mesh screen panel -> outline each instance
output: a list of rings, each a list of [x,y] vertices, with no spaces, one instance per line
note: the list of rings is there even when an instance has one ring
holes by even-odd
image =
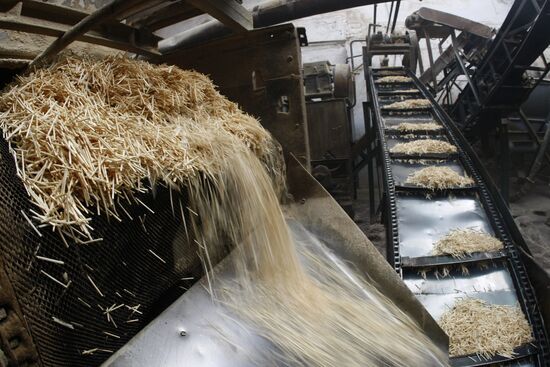
[[[6,271],[14,289],[44,366],[97,366],[123,345],[194,281],[181,278],[198,277],[203,272],[193,242],[187,240],[178,203],[180,199],[185,210],[185,195],[173,192],[175,214],[173,216],[169,190],[161,187],[155,194],[138,196],[155,214],[140,205],[127,208],[132,220],[122,213],[122,222],[102,216],[95,216],[91,223],[95,238],[104,238],[99,242],[80,246],[69,240],[68,249],[59,235],[48,227],[40,229],[42,237],[37,234],[23,216],[21,210],[30,216],[28,210],[33,208],[20,179],[16,176],[15,163],[5,140],[0,139],[0,251],[4,261]],[[39,260],[36,255],[62,261],[64,265]],[[110,321],[104,309],[123,304],[110,313]],[[64,283],[71,282],[67,288],[50,279],[48,275]],[[94,287],[88,277],[93,281],[103,296]]]

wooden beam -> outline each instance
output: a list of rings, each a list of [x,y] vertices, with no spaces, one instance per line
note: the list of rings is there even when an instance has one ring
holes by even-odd
[[[68,25],[72,26],[89,16],[88,12],[78,10],[65,6],[59,5],[33,0],[23,0],[21,11],[22,16],[44,20]],[[158,42],[161,38],[149,31],[144,29],[139,29],[126,24],[122,24],[116,20],[112,19],[97,27],[94,30],[101,34],[105,38],[109,38],[113,37],[118,40],[128,40],[128,43],[134,43],[138,46],[148,48],[156,48]]]
[[[253,20],[252,13],[234,0],[187,0],[188,3],[201,10],[209,14],[231,29],[236,32],[241,32],[251,30],[253,29]]]
[[[145,3],[145,0],[113,0],[113,1],[87,16],[59,37],[28,66],[32,67],[47,60],[55,55],[87,32],[110,19],[115,18],[123,12],[141,3]]]
[[[60,37],[70,30],[70,26],[57,23],[19,16],[0,16],[0,28],[3,29],[18,31],[55,37]],[[124,39],[111,38],[107,38],[97,32],[91,32],[76,36],[76,40],[89,43],[96,44],[117,49],[134,52],[140,54],[150,56],[159,55],[158,51],[154,48],[136,46]]]
[[[144,14],[140,14],[133,16],[129,20],[130,24],[139,27],[143,27],[152,30],[156,30],[202,14],[204,13],[201,10],[194,7],[183,1],[177,1],[172,3],[168,3],[166,6],[151,12]]]

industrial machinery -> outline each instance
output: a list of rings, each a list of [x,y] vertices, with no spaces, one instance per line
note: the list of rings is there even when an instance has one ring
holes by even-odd
[[[372,66],[370,63],[375,56],[383,55],[384,56],[381,62],[381,66],[388,66],[389,59],[388,58],[389,55],[398,55],[402,57],[401,64],[414,72],[416,69],[417,61],[419,54],[419,47],[416,32],[412,31],[408,32],[405,34],[383,34],[380,30],[379,32],[367,35],[367,45],[364,51],[366,59],[369,63],[364,66]],[[369,27],[369,32],[372,28],[376,29],[375,25],[371,24]]]
[[[419,51],[418,65],[420,70],[420,81],[428,86],[434,94],[447,97],[446,103],[450,103],[451,89],[456,83],[458,77],[462,75],[469,81],[474,70],[468,69],[467,66],[476,65],[484,55],[485,48],[494,34],[493,30],[485,25],[468,19],[429,8],[422,7],[406,18],[405,24],[408,29],[415,31],[419,39],[425,39],[428,56],[429,66],[424,70],[425,61]],[[440,55],[434,61],[432,42],[436,38]],[[447,93],[439,93],[443,88],[447,88]],[[444,51],[443,44],[448,44]]]
[[[19,178],[5,140],[0,138],[0,185],[2,218],[0,225],[0,366],[99,366],[112,356],[107,365],[168,365],[169,359],[181,363],[181,353],[193,348],[193,353],[220,357],[219,343],[204,344],[199,334],[209,329],[200,322],[214,321],[218,310],[213,309],[201,290],[203,270],[195,251],[184,251],[184,217],[172,215],[169,189],[160,189],[154,195],[142,195],[138,198],[151,210],[138,206],[127,208],[131,221],[110,222],[101,216],[92,217],[91,224],[103,241],[82,246],[66,242],[55,232],[37,232],[23,214],[33,207]],[[291,24],[253,30],[254,23],[269,26],[270,22],[288,20],[289,4],[271,3],[251,13],[235,1],[161,1],[117,0],[91,13],[55,4],[29,0],[2,2],[0,10],[11,11],[0,18],[0,28],[55,37],[55,41],[37,54],[20,52],[1,60],[3,81],[8,82],[11,76],[50,59],[76,40],[127,51],[153,62],[161,62],[199,71],[209,75],[228,98],[236,102],[247,112],[260,118],[263,124],[282,145],[288,168],[289,192],[295,200],[295,217],[307,231],[324,234],[330,241],[327,245],[338,257],[337,262],[350,262],[373,279],[384,293],[409,313],[433,340],[445,350],[447,338],[368,240],[349,218],[307,172],[310,165],[300,47],[303,37]],[[151,31],[203,13],[210,13],[233,31],[234,35],[186,47],[181,37],[160,37]],[[341,2],[329,8],[291,7],[302,15],[342,8]],[[223,346],[223,359],[231,366],[242,356],[232,348]],[[165,323],[179,310],[185,312],[185,317],[176,314],[178,322]],[[38,262],[35,256],[56,259],[58,263]],[[208,366],[208,358],[201,358],[200,363]],[[258,338],[250,336],[250,347]],[[150,362],[151,356],[165,359]],[[348,6],[370,3],[349,2]],[[136,345],[146,354],[137,354]],[[186,199],[183,193],[179,198],[184,204]]]
[[[356,192],[356,176],[353,171],[352,140],[352,124],[353,118],[351,109],[355,103],[355,88],[350,66],[346,64],[331,65],[327,60],[322,62],[304,63],[303,67],[307,116],[308,120],[308,134],[309,148],[313,176],[325,187],[349,214],[353,216],[352,202]]]
[[[390,38],[373,35],[366,54],[369,99],[364,105],[368,124],[366,154],[358,153],[368,165],[372,200],[380,202],[388,233],[390,265],[308,171],[326,152],[314,157],[306,113],[306,94],[309,106],[338,105],[339,120],[344,121],[344,111],[353,100],[342,86],[350,80],[327,63],[307,74],[305,92],[299,48],[305,36],[290,25],[269,26],[303,16],[383,1],[271,1],[248,12],[238,1],[169,1],[117,0],[91,13],[46,2],[27,0],[1,2],[0,11],[18,11],[0,18],[0,28],[55,37],[55,41],[37,55],[21,52],[14,59],[1,61],[2,68],[10,68],[10,76],[49,59],[76,40],[123,50],[153,62],[172,64],[208,74],[228,98],[238,103],[246,112],[257,117],[282,145],[286,161],[292,231],[299,238],[313,232],[326,241],[315,249],[345,273],[352,266],[368,276],[386,296],[408,313],[432,340],[445,351],[448,340],[431,315],[437,314],[432,300],[443,303],[457,295],[456,290],[431,276],[422,281],[416,273],[419,268],[461,264],[472,269],[469,276],[457,275],[459,289],[474,296],[482,293],[493,301],[498,293],[501,303],[519,302],[528,317],[536,341],[519,349],[513,359],[523,366],[541,366],[548,362],[548,347],[542,319],[549,320],[548,280],[530,259],[526,245],[477,158],[447,115],[408,69],[383,69],[414,80],[400,88],[387,88],[375,83],[382,71],[371,66],[371,56],[401,52],[407,54],[404,65],[414,69],[416,48],[413,34]],[[55,232],[37,233],[22,213],[33,208],[18,176],[5,139],[0,138],[0,214],[0,366],[179,366],[183,360],[195,366],[249,366],[256,353],[274,347],[246,328],[223,317],[228,311],[221,305],[214,305],[204,290],[203,269],[194,251],[184,251],[184,217],[173,217],[170,206],[171,191],[160,189],[155,195],[138,196],[151,211],[140,205],[127,209],[135,221],[111,222],[100,216],[93,217],[91,224],[104,241],[86,246],[66,245]],[[492,232],[505,243],[505,250],[461,259],[426,256],[433,239],[427,231],[440,235],[442,222],[446,227],[475,225]],[[446,140],[459,147],[459,154],[442,157],[396,157],[387,148],[406,137],[390,129],[396,119],[423,119],[430,116],[444,127],[434,138]],[[425,191],[403,185],[402,176],[410,170],[411,159],[437,159],[474,177],[477,184],[467,189],[450,189],[426,199]],[[413,96],[429,99],[432,107],[402,115],[381,109],[388,101]],[[217,19],[179,34],[161,37],[151,32],[206,12]],[[511,361],[505,359],[481,360],[474,356],[452,360],[457,365],[484,365]],[[477,293],[475,287],[494,275],[498,288]],[[220,343],[213,331],[220,324],[228,327],[227,343]],[[63,261],[63,268],[36,261],[37,255]],[[496,267],[483,270],[473,269],[481,261],[489,261]],[[224,277],[231,278],[222,261],[215,269]],[[235,341],[250,348],[244,351],[234,347]],[[438,291],[418,294],[418,287]],[[432,217],[446,208],[444,219]],[[455,197],[455,207],[448,203],[451,192]],[[348,139],[349,129],[339,140],[342,144]],[[57,283],[56,279],[70,279],[70,283]],[[319,131],[335,127],[325,123]],[[376,181],[380,181],[380,190],[374,190]],[[359,149],[353,145],[350,157]]]
[[[436,319],[460,297],[479,298],[493,304],[520,304],[529,321],[536,342],[519,347],[513,357],[507,358],[497,356],[488,360],[475,355],[453,357],[450,362],[455,366],[506,365],[512,361],[522,366],[547,366],[549,355],[547,332],[544,327],[543,316],[548,320],[548,310],[541,311],[538,304],[545,303],[548,296],[542,289],[548,285],[535,283],[543,269],[537,269],[529,257],[529,252],[507,208],[472,149],[449,117],[414,74],[403,68],[368,68],[366,72],[369,100],[366,107],[369,130],[377,135],[371,141],[381,158],[370,160],[369,175],[377,170],[382,178],[382,187],[371,186],[372,192],[381,192],[380,200],[387,233],[388,258],[409,288]],[[480,252],[458,258],[446,255],[433,255],[432,251],[437,240],[453,229],[475,228],[494,235],[504,243],[504,249],[496,252]],[[452,187],[442,190],[425,189],[406,182],[408,175],[427,164],[444,166],[473,178],[475,183],[466,187]],[[452,144],[458,148],[457,153],[394,153],[390,151],[396,144],[417,140],[431,139]],[[400,132],[396,127],[402,122],[417,123],[433,122],[441,126],[438,130],[419,132]],[[389,106],[392,102],[424,98],[430,102],[428,107],[397,109]],[[385,83],[380,80],[388,74],[410,78],[410,82],[396,83]],[[480,263],[491,264],[487,267],[479,268]],[[452,281],[446,279],[445,268]]]
[[[441,103],[453,116],[471,142],[479,140],[485,156],[492,156],[498,149],[500,187],[502,195],[508,200],[512,157],[529,160],[525,164],[531,167],[521,174],[520,180],[532,181],[546,154],[547,146],[544,142],[546,129],[545,116],[538,116],[533,120],[519,107],[545,78],[549,70],[546,51],[550,41],[545,30],[548,26],[548,2],[542,1],[529,2],[519,0],[514,2],[505,21],[497,33],[485,25],[429,8],[422,8],[406,18],[406,26],[426,39],[430,67],[423,72],[421,57],[419,61],[421,72],[420,81],[427,85]],[[434,61],[432,41],[438,39],[439,57]],[[540,89],[538,96],[546,89],[543,84]],[[444,51],[442,45],[447,41],[448,46]]]

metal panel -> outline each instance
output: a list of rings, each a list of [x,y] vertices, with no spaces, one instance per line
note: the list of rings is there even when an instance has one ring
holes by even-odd
[[[420,163],[419,161],[409,160],[393,160],[390,166],[396,186],[410,185],[405,183],[409,175],[410,175],[417,171],[430,166],[446,167],[451,169],[461,175],[464,175],[464,169],[462,165],[457,161],[431,161]]]
[[[221,93],[237,103],[246,112],[259,118],[263,126],[268,129],[281,144],[286,154],[293,153],[305,164],[309,165],[305,101],[301,71],[301,53],[296,29],[291,25],[283,25],[249,32],[245,35],[238,35],[161,57],[157,61],[176,65],[188,69],[194,69],[209,75],[220,88]]]
[[[397,196],[398,225],[399,229],[399,240],[401,248],[401,257],[417,257],[430,255],[435,243],[452,229],[461,228],[472,228],[482,230],[490,234],[494,234],[487,216],[478,199],[471,197],[437,198],[427,199],[421,196]]]
[[[352,143],[350,122],[348,117],[347,104],[346,99],[333,99],[314,102],[306,102],[308,121],[308,131],[311,160],[336,159],[349,159],[351,156],[351,145]]]
[[[196,367],[207,366],[251,366],[265,365],[276,366],[286,366],[290,364],[272,359],[274,355],[281,355],[282,351],[262,337],[222,303],[214,302],[208,291],[206,278],[196,284],[105,363],[103,367],[146,367],[158,365],[166,367],[181,366],[182,362]],[[361,287],[353,270],[333,252],[317,239],[298,222],[290,219],[289,224],[297,245],[307,248],[309,252],[321,258],[350,280],[350,284],[364,299],[378,302],[368,290]],[[215,268],[217,284],[235,281],[235,275],[230,266],[230,258]],[[302,256],[301,261],[321,283],[325,281],[316,270],[317,264]],[[394,317],[388,313],[388,319]]]

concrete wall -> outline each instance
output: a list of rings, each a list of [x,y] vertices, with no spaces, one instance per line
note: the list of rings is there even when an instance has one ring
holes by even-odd
[[[364,40],[368,32],[368,24],[373,22],[373,12],[374,6],[366,6],[315,16],[294,21],[295,26],[306,27],[310,46],[302,48],[303,62],[328,60],[332,63],[344,63],[349,62],[350,52],[349,48],[351,40],[360,39]],[[405,30],[404,21],[406,17],[421,7],[428,7],[465,17],[485,24],[494,28],[498,28],[506,16],[514,0],[402,0],[396,27],[397,32]],[[363,73],[363,69],[360,65],[355,71],[357,91],[357,104],[353,111],[354,119],[353,131],[355,140],[361,137],[364,132],[364,122],[361,102],[365,101],[366,93]],[[391,3],[378,4],[377,23],[386,26]],[[354,54],[361,54],[363,44],[354,42]],[[355,58],[355,66],[362,64],[362,58]],[[398,65],[399,60],[390,58],[390,64]],[[422,52],[426,53],[425,43],[421,41]]]

